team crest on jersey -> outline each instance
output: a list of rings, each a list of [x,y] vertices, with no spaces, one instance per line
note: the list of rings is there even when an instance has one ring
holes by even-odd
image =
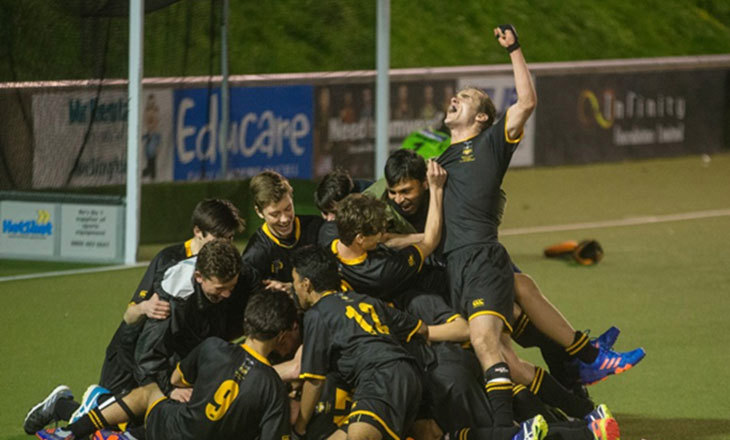
[[[472,143],[471,141],[467,141],[462,148],[462,150],[460,162],[462,163],[471,162],[475,160],[475,157]]]
[[[284,268],[284,263],[280,260],[274,260],[271,265],[271,272],[272,274],[276,274]]]
[[[246,359],[237,369],[234,374],[235,380],[239,383],[243,381],[252,367],[253,367],[254,363],[251,359]]]
[[[473,301],[472,302],[472,307],[475,308],[484,306],[484,299],[477,299]]]
[[[139,297],[141,298],[145,298],[147,295],[148,291],[146,290],[142,290],[141,292],[140,290]]]
[[[409,266],[414,266],[415,264],[415,260],[412,254],[408,258],[408,262]]]

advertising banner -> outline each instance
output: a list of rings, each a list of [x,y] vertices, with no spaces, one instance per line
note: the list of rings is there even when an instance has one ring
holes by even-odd
[[[62,92],[34,94],[32,101],[34,145],[33,170],[33,187],[93,186],[124,183],[126,179],[127,126],[128,108],[127,94],[123,91],[103,91],[98,94],[92,91],[66,91]],[[171,180],[171,92],[167,90],[151,90],[144,93],[143,104],[142,142],[140,146],[139,160],[143,182]]]
[[[714,152],[723,147],[726,71],[702,71],[683,71],[547,76],[537,77],[539,104],[537,108],[537,139],[535,159],[537,165],[552,165],[596,162]]]
[[[0,248],[4,255],[26,256],[49,257],[53,255],[55,242],[58,232],[57,220],[55,216],[55,205],[51,203],[10,201],[0,201],[0,220],[2,224],[2,229],[0,235]]]
[[[62,226],[60,255],[64,258],[85,259],[94,258],[110,260],[122,256],[120,239],[121,235],[121,221],[124,211],[123,207],[116,206],[71,204],[61,204],[61,222]]]
[[[365,84],[340,84],[317,87],[315,91],[316,99],[314,142],[315,142],[314,165],[314,178],[320,178],[335,167],[340,167],[349,171],[353,177],[370,178],[375,177],[374,162],[375,126],[374,99],[375,87],[373,83]],[[390,85],[390,95],[389,151],[395,150],[400,147],[403,140],[412,132],[428,128],[439,129],[441,126],[449,99],[454,95],[456,80],[435,80],[430,81],[394,82]]]
[[[507,108],[516,102],[517,98],[513,75],[496,75],[492,76],[461,78],[458,83],[458,90],[467,87],[477,87],[485,91],[490,97],[495,105],[498,119],[503,117]],[[510,162],[510,167],[517,167],[532,166],[534,162],[535,126],[536,115],[533,113],[525,125],[522,139]]]
[[[312,178],[313,87],[309,86],[283,86],[277,87],[230,88],[230,121],[227,147],[227,167],[229,176],[250,177],[267,168],[273,169],[290,178]],[[219,178],[221,170],[221,110],[220,89],[177,89],[174,94],[174,180],[210,180]]]

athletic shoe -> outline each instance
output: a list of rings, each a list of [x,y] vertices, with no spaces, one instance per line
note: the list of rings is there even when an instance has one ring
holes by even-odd
[[[589,341],[598,348],[603,348],[608,350],[612,349],[620,333],[620,329],[614,326],[612,326],[602,334],[596,338]]]
[[[98,385],[90,385],[84,393],[80,406],[71,416],[69,423],[73,423],[90,411],[98,406],[98,401],[99,397],[105,394],[113,394],[109,390]]]
[[[595,420],[589,423],[589,428],[594,436],[595,440],[620,440],[620,431],[616,419],[612,418],[604,418]]]
[[[608,407],[604,404],[600,404],[592,411],[583,418],[589,423],[595,420],[602,419],[613,418],[612,414]]]
[[[579,361],[579,371],[580,379],[584,384],[591,385],[606,379],[610,375],[621,373],[633,367],[644,358],[645,352],[643,348],[638,348],[632,351],[620,353],[612,350],[607,350],[603,348],[599,348],[599,353],[594,362],[589,364]]]
[[[52,429],[40,430],[34,434],[40,439],[47,440],[72,440],[75,438],[71,431],[67,430],[63,428],[56,428]]]
[[[54,421],[54,407],[56,402],[62,398],[73,399],[72,393],[68,386],[64,385],[59,385],[42,401],[31,408],[25,417],[23,424],[23,428],[27,434],[32,435],[41,430],[50,423]]]
[[[114,431],[107,429],[101,429],[103,430],[98,430],[92,435],[92,440],[138,440],[129,433],[125,431],[125,432]]]
[[[543,416],[538,414],[538,415],[522,423],[519,428],[521,430],[514,436],[512,440],[542,440],[546,435],[548,431],[548,425]]]

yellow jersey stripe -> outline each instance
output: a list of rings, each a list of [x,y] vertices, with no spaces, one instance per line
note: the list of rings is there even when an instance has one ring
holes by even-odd
[[[400,440],[399,436],[395,432],[376,414],[372,412],[363,410],[356,410],[358,411],[351,412],[347,419],[349,419],[355,416],[360,414],[365,415],[371,417],[381,424],[388,434],[395,440]]]

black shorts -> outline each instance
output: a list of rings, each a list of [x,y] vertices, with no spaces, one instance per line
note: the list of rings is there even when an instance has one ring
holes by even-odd
[[[135,366],[134,349],[138,335],[142,326],[131,326],[122,322],[113,336],[111,341],[107,347],[100,378],[99,385],[110,390],[113,394],[126,394],[138,386],[133,374]]]
[[[353,394],[349,386],[344,383],[336,373],[327,373],[320,400],[316,404],[314,413],[307,427],[306,437],[310,440],[323,440],[327,438],[346,422],[347,417],[351,410]]]
[[[347,423],[364,422],[378,428],[384,439],[400,440],[405,438],[406,432],[416,418],[422,397],[421,377],[415,363],[407,360],[398,360],[384,364],[376,369],[368,371],[364,377],[360,376],[353,398],[352,410],[347,419]]]
[[[472,245],[450,252],[447,257],[447,266],[451,287],[451,294],[452,306],[468,320],[487,314],[499,317],[504,322],[506,331],[512,332],[512,321],[514,297],[514,267],[506,250],[499,242],[487,244]]]
[[[428,389],[430,411],[440,428],[445,432],[452,432],[465,427],[488,427],[493,426],[490,405],[482,384],[482,375],[481,368],[475,355],[453,343],[441,343],[436,348],[438,355],[438,363],[437,367],[427,372],[424,387]],[[442,354],[447,348],[459,353]]]
[[[146,414],[145,427],[145,432],[148,440],[180,439],[184,438],[183,433],[177,428],[182,425],[180,414],[185,405],[184,403],[167,398],[161,398],[163,399],[153,404]]]

